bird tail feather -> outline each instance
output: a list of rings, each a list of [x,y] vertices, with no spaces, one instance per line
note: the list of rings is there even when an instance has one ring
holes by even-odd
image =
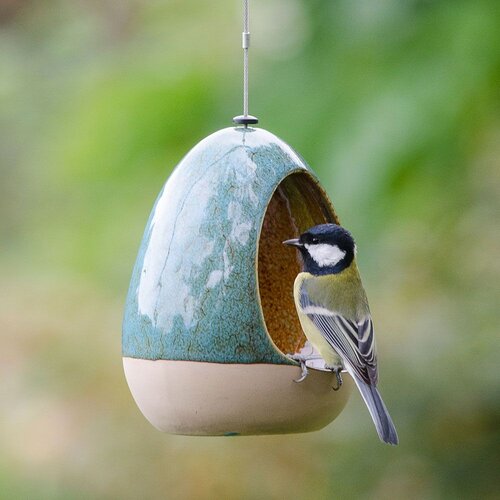
[[[377,388],[373,385],[367,384],[356,376],[353,377],[372,418],[379,436],[382,441],[389,444],[396,445],[399,443],[398,435],[393,422]]]

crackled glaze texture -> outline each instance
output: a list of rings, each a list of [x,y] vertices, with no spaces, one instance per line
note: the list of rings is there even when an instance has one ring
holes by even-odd
[[[123,328],[123,356],[151,360],[178,360],[226,363],[263,363],[286,364],[291,363],[276,346],[285,351],[299,348],[302,343],[302,334],[293,310],[291,281],[298,270],[297,255],[280,247],[282,239],[292,237],[312,224],[336,219],[332,207],[307,165],[289,146],[275,136],[261,129],[229,128],[217,132],[203,140],[186,155],[168,179],[155,204],[148,222],[132,276],[126,306]],[[282,274],[274,269],[281,259],[288,261],[281,286],[274,281]],[[261,226],[262,231],[261,251],[257,273],[257,255]],[[258,273],[263,286],[260,295]],[[275,260],[270,252],[278,252]],[[288,328],[284,335],[279,332]]]

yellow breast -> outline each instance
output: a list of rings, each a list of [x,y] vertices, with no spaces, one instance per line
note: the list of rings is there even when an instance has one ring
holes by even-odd
[[[309,273],[300,273],[297,277],[294,284],[294,299],[300,322],[303,330],[308,340],[320,354],[328,367],[336,367],[342,365],[341,358],[325,339],[321,333],[307,315],[303,313],[300,304],[300,291],[302,283],[304,279],[311,276]]]

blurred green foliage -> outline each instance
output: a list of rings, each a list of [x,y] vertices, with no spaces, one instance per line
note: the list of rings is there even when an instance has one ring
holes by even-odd
[[[241,2],[232,0],[144,0],[62,1],[0,0],[0,329],[0,498],[312,498],[451,498],[496,498],[500,496],[498,452],[500,407],[498,367],[500,216],[500,5],[497,0],[456,1],[434,0],[256,0],[252,3],[251,112],[261,118],[261,126],[279,135],[301,153],[321,177],[345,225],[358,237],[360,263],[378,331],[382,392],[399,430],[401,445],[395,449],[380,444],[360,398],[354,395],[344,413],[324,431],[308,435],[221,439],[168,436],[153,430],[135,407],[122,374],[120,348],[121,315],[130,272],[150,208],[164,180],[186,152],[205,135],[230,124],[231,117],[241,112]]]

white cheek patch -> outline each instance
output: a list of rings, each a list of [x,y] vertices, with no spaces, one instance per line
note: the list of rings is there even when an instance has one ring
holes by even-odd
[[[321,243],[323,244],[314,244],[316,245],[304,244],[309,254],[320,267],[327,267],[325,266],[333,267],[346,256],[346,252],[341,250],[337,245],[332,245]]]

